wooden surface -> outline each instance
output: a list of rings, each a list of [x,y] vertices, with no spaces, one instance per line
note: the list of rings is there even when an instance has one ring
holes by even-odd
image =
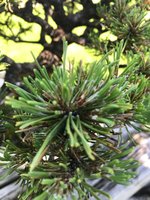
[[[6,186],[0,190],[0,200],[17,200],[17,197],[20,193],[21,189],[17,183],[18,182],[14,182],[12,183],[11,183]]]
[[[16,198],[21,190],[20,186],[17,183],[18,177],[17,173],[12,173],[12,174],[0,181],[0,200],[16,200]],[[6,170],[5,170],[1,168],[0,171],[0,177],[4,174]]]
[[[18,176],[16,173],[12,173],[11,175],[7,176],[7,178],[5,178],[2,180],[0,180],[0,188],[2,188],[9,184],[9,183],[13,182],[17,180]],[[5,173],[6,170],[5,170],[1,168],[0,171],[0,177],[2,177]]]
[[[132,156],[133,157],[138,160],[141,164],[141,165],[137,170],[137,176],[135,179],[131,180],[131,182],[128,186],[118,185],[120,184],[107,183],[97,183],[97,187],[99,184],[99,188],[103,188],[106,191],[112,196],[112,200],[135,200],[135,198],[132,198],[132,196],[145,186],[149,184],[150,184],[150,139],[148,136],[148,134],[144,134],[140,133],[142,134],[135,134],[134,137],[135,140],[138,144],[133,153]],[[106,200],[106,198],[105,197],[101,197],[101,200]],[[142,198],[141,196],[141,200],[144,200]],[[149,199],[150,200],[150,196]]]

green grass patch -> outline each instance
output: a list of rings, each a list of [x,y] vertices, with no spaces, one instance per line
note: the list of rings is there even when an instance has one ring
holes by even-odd
[[[43,48],[42,46],[38,44],[16,43],[12,41],[7,41],[1,38],[0,39],[1,49],[1,53],[5,55],[6,55],[11,58],[17,62],[32,62],[34,60],[31,54],[32,51],[35,56],[38,56],[40,52]]]

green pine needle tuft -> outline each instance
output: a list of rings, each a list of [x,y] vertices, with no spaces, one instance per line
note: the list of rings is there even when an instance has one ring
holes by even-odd
[[[117,127],[135,126],[140,123],[147,125],[149,118],[148,111],[146,110],[149,100],[144,98],[144,94],[147,92],[148,82],[144,75],[140,74],[140,79],[136,78],[133,70],[139,61],[139,56],[133,56],[126,69],[121,75],[118,75],[118,69],[120,57],[124,48],[123,41],[116,47],[113,61],[108,60],[110,52],[106,55],[98,62],[91,65],[85,70],[83,66],[73,67],[68,68],[66,61],[66,43],[64,43],[64,60],[63,67],[58,67],[54,69],[53,74],[49,75],[45,67],[38,66],[38,69],[34,69],[35,77],[28,77],[24,78],[24,89],[6,82],[7,87],[15,91],[17,98],[11,98],[7,99],[7,104],[12,106],[15,112],[14,118],[16,121],[16,134],[18,139],[15,144],[9,141],[6,142],[7,146],[7,152],[4,157],[21,175],[22,179],[27,186],[27,190],[21,199],[28,199],[28,197],[35,199],[53,199],[66,198],[70,195],[71,199],[75,199],[74,194],[76,194],[76,199],[86,199],[92,196],[98,200],[101,193],[109,198],[109,195],[104,192],[93,187],[86,182],[87,178],[100,178],[104,177],[119,183],[124,184],[135,175],[131,169],[137,167],[137,163],[132,159],[121,159],[130,153],[123,144],[119,142],[122,132],[116,132]]]

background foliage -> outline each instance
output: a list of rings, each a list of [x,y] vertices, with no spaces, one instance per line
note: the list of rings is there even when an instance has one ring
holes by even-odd
[[[2,47],[2,52],[11,58],[6,57],[4,60],[10,63],[10,67],[6,74],[6,80],[12,82],[20,81],[21,77],[27,74],[31,74],[32,70],[35,66],[31,53],[33,51],[40,64],[44,64],[50,71],[53,65],[57,65],[61,61],[62,53],[62,38],[65,36],[69,44],[68,53],[71,60],[77,52],[78,55],[76,61],[81,59],[85,62],[90,62],[94,59],[100,59],[93,56],[95,47],[96,49],[96,55],[100,54],[105,51],[105,46],[107,43],[107,48],[111,48],[119,40],[123,39],[128,40],[128,44],[125,48],[130,49],[130,45],[137,52],[142,45],[149,46],[149,40],[150,34],[149,27],[149,14],[147,1],[135,1],[127,0],[97,1],[97,3],[91,0],[85,1],[76,0],[76,1],[67,0],[63,1],[39,1],[41,0],[34,1],[30,0],[26,1],[15,1],[7,1],[7,5],[1,7],[0,20],[1,18],[0,32]],[[82,46],[90,47],[88,48],[82,48]],[[125,62],[123,59],[123,65]]]

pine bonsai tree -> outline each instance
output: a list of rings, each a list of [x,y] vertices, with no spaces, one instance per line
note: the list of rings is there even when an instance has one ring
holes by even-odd
[[[105,45],[110,49],[116,45],[116,43],[122,40],[126,41],[126,46],[125,51],[134,51],[134,53],[141,51],[145,51],[144,50],[145,47],[150,48],[150,24],[149,15],[147,9],[147,4],[140,0],[133,2],[135,1],[125,0],[115,0],[113,1],[112,1],[107,5],[100,3],[101,4],[97,6],[97,12],[99,16],[101,22],[100,22],[103,27],[103,32],[102,34],[106,34],[108,30],[110,35],[111,34],[112,34],[110,38],[110,36],[103,39],[98,29],[92,29],[89,34],[88,36],[90,42],[88,44],[91,49],[91,47],[95,49],[96,49],[96,53],[100,53],[104,52],[105,48],[104,49]],[[101,37],[101,40],[100,39],[99,37]]]
[[[150,47],[150,20],[146,18],[147,13],[146,6],[142,4],[144,3],[141,1],[137,1],[137,5],[133,4],[129,4],[128,0],[115,0],[115,1],[111,8],[110,7],[109,16],[109,20],[108,20],[110,31],[116,36],[119,41],[123,39],[127,42],[126,48],[129,50],[133,49],[131,50],[137,51],[142,50],[143,46],[145,46]]]
[[[54,69],[50,76],[45,67],[40,66],[37,62],[38,69],[34,69],[35,78],[29,76],[24,78],[24,89],[7,82],[7,86],[14,91],[17,97],[12,97],[7,99],[7,105],[11,105],[15,113],[14,118],[16,121],[16,141],[6,140],[5,143],[6,148],[1,162],[7,163],[7,167],[17,171],[20,175],[20,179],[22,186],[26,188],[25,192],[19,199],[49,200],[56,199],[89,199],[92,197],[99,200],[99,193],[109,198],[108,194],[103,191],[92,186],[88,183],[88,179],[105,178],[112,181],[123,184],[127,183],[135,174],[133,169],[137,167],[137,162],[132,158],[125,158],[132,151],[128,147],[127,142],[122,139],[122,131],[116,131],[117,128],[132,126],[138,130],[140,124],[144,125],[148,128],[150,112],[148,109],[150,106],[150,95],[148,95],[148,89],[149,79],[142,74],[135,75],[140,66],[138,64],[140,59],[139,55],[129,56],[127,66],[123,73],[119,74],[119,67],[120,57],[125,47],[122,41],[113,51],[113,62],[109,56],[112,51],[103,56],[101,60],[90,65],[85,68],[80,64],[76,67],[66,64],[66,41],[64,43],[63,66]]]
[[[7,1],[6,6],[7,13],[6,24],[7,28],[13,29],[12,13],[17,15],[29,22],[36,21],[42,27],[39,41],[35,42],[42,44],[44,48],[40,55],[49,52],[51,60],[44,59],[39,56],[38,60],[46,66],[52,65],[54,60],[58,63],[61,59],[62,52],[63,52],[63,65],[53,69],[53,73],[50,75],[46,68],[42,66],[37,62],[38,69],[34,69],[34,76],[31,75],[23,79],[24,86],[22,88],[7,82],[7,86],[13,93],[7,97],[5,108],[3,103],[0,109],[0,127],[1,151],[4,151],[3,157],[0,157],[1,163],[8,167],[8,172],[17,171],[20,175],[20,182],[25,191],[18,199],[26,200],[34,199],[32,200],[89,199],[92,197],[96,199],[100,199],[99,195],[104,195],[110,199],[109,195],[102,190],[98,189],[90,184],[88,180],[102,178],[118,183],[125,184],[135,175],[134,170],[137,166],[137,162],[129,156],[132,149],[128,147],[128,141],[124,141],[122,130],[124,126],[129,133],[128,127],[132,127],[138,131],[141,130],[147,131],[150,127],[150,89],[149,74],[150,69],[149,52],[150,24],[146,17],[147,12],[145,7],[141,1],[136,1],[133,6],[131,0],[100,1],[100,4],[93,4],[92,0],[86,1],[39,1],[32,1],[28,0],[20,8],[20,1]],[[101,60],[92,64],[85,66],[80,63],[76,66],[66,63],[66,42],[62,51],[62,39],[64,36],[68,39],[69,43],[75,42],[93,47],[106,53]],[[19,42],[24,41],[20,35],[24,32],[28,32],[31,27],[25,27],[20,23],[20,32],[17,33],[12,31],[6,38]],[[116,36],[117,40],[108,42],[107,48],[104,48],[106,42],[99,41],[98,37],[109,30]],[[10,68],[9,73],[10,80],[16,82],[18,77],[18,68]],[[83,35],[79,36],[75,35],[72,30],[80,25],[87,25]],[[19,67],[19,76],[21,71],[26,72],[36,65],[25,64],[20,68],[22,64],[16,65],[11,61],[12,65]],[[125,55],[127,60],[126,67],[121,74],[119,70],[122,51]],[[34,8],[38,4],[42,5],[45,12],[45,18],[42,18],[34,13],[38,12]],[[52,17],[59,26],[55,29],[49,25],[49,17]],[[48,43],[45,38],[48,33],[51,37],[52,41]],[[0,35],[6,36],[4,29],[0,29]],[[76,8],[76,4],[83,6],[83,10]],[[66,25],[67,19],[73,22]],[[28,15],[23,15],[28,9]],[[75,18],[80,14],[81,18]],[[109,52],[109,48],[115,48]],[[119,45],[116,41],[121,41]],[[122,39],[125,41],[124,45]]]

